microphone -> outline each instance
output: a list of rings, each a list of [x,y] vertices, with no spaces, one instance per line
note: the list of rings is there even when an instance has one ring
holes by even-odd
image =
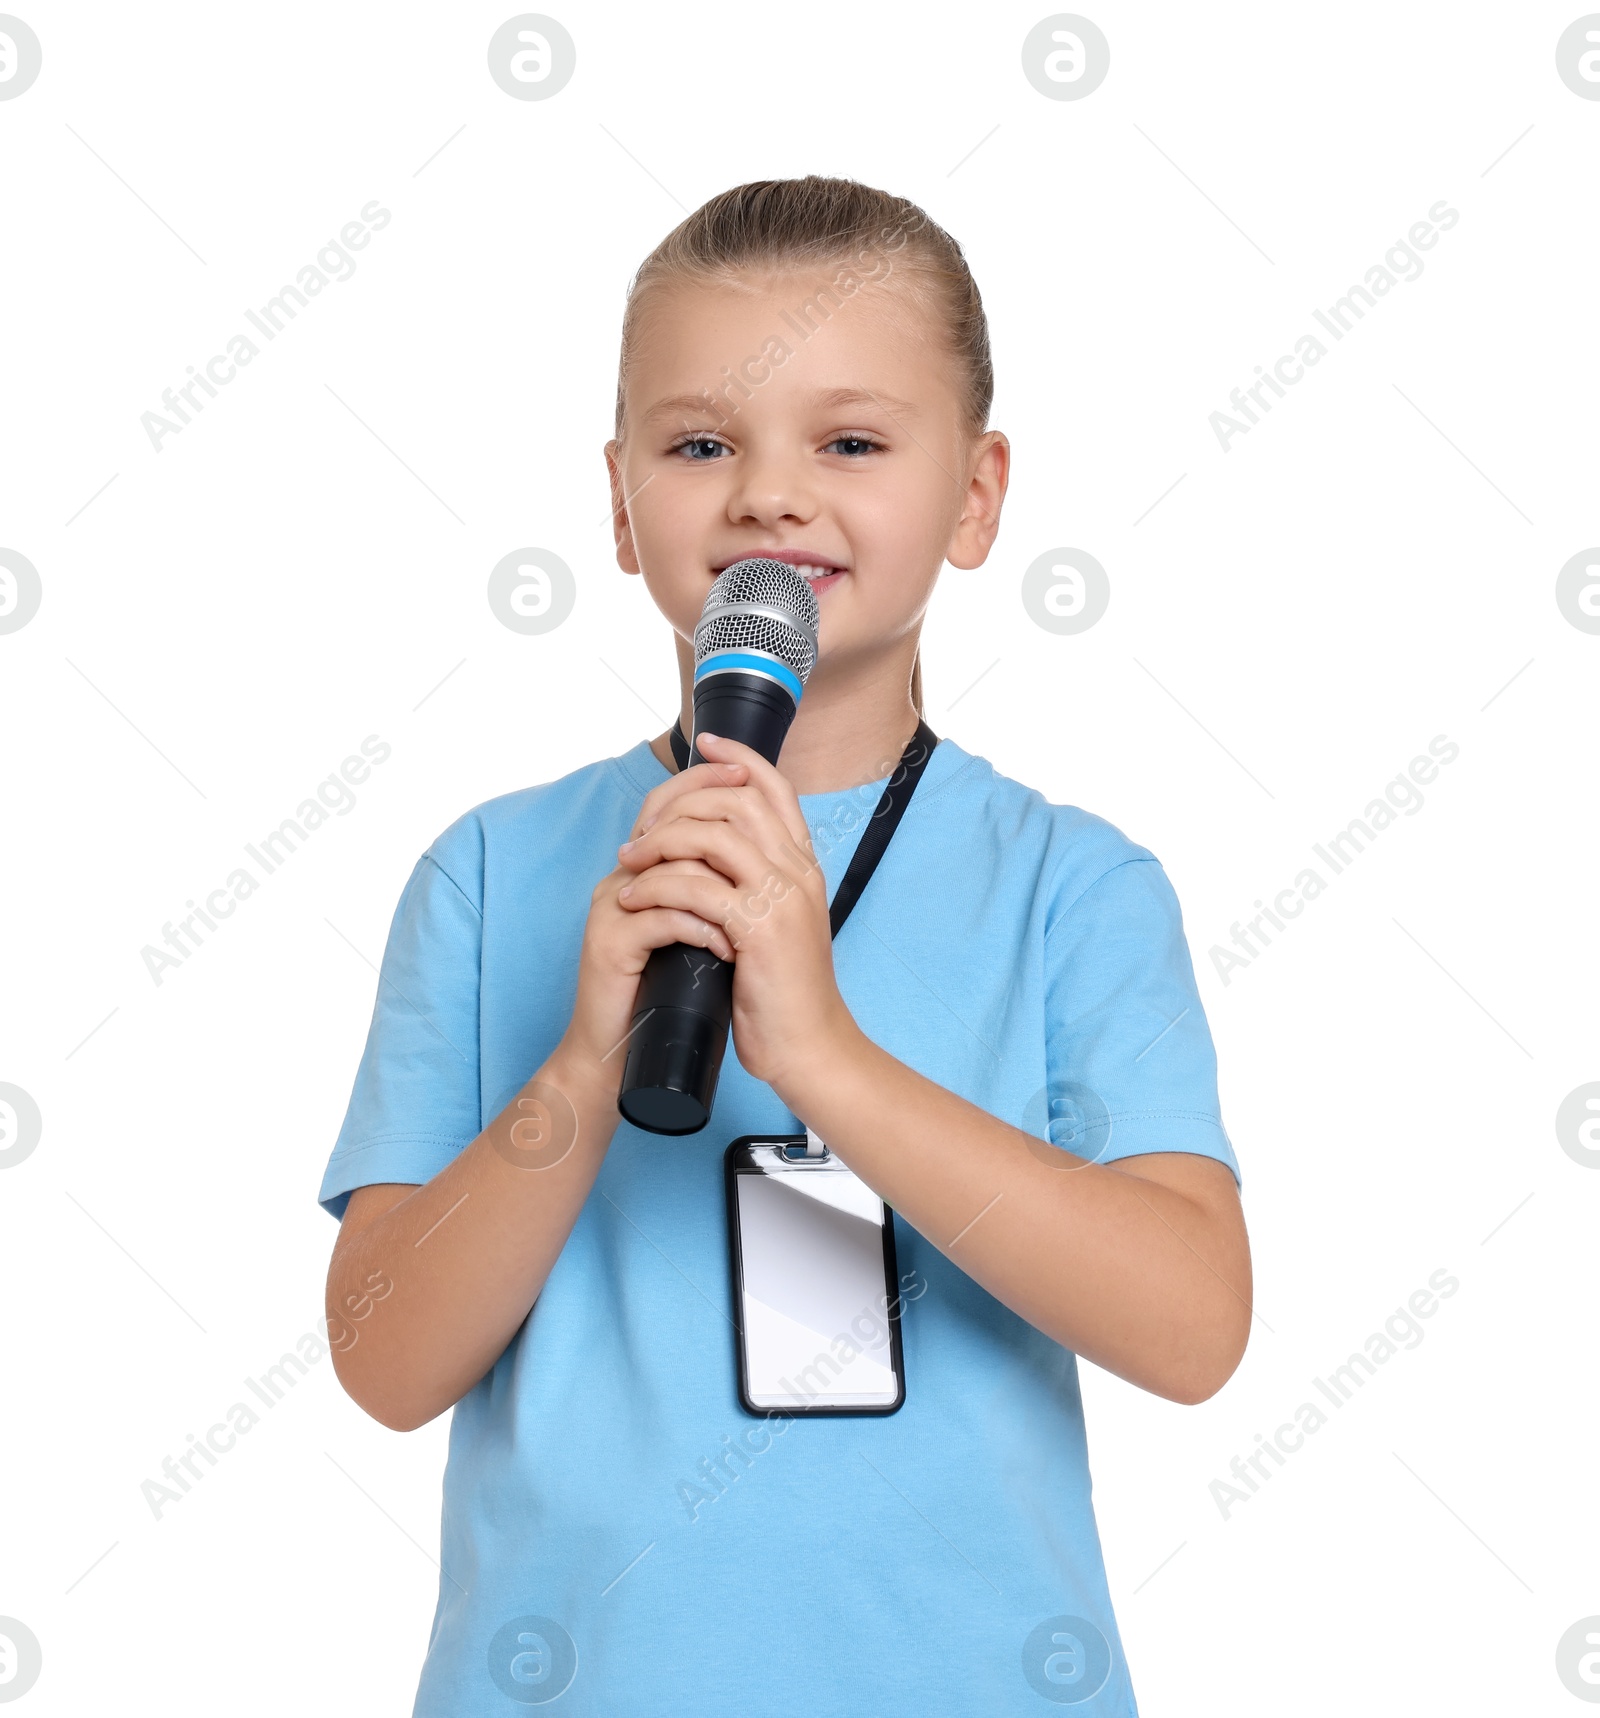
[[[804,577],[786,563],[757,556],[730,565],[715,580],[694,633],[693,722],[695,733],[708,732],[746,744],[775,765],[816,658],[819,615],[816,595]],[[734,964],[693,945],[673,944],[652,950],[641,975],[618,1098],[619,1111],[628,1122],[648,1132],[679,1136],[700,1131],[709,1120],[730,1026]],[[690,765],[703,761],[691,740]]]

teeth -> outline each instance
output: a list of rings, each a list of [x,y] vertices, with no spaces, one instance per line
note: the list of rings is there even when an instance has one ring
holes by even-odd
[[[819,564],[799,564],[794,567],[795,571],[808,578],[819,578],[842,572],[843,568]]]

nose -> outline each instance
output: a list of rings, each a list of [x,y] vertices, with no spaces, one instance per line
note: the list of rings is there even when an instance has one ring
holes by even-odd
[[[817,500],[813,475],[800,449],[775,446],[771,442],[752,440],[738,459],[737,474],[728,499],[728,517],[735,524],[752,524],[769,531],[787,522],[806,524],[816,516]]]

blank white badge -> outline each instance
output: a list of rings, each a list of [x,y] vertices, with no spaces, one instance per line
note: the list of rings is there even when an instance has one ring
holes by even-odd
[[[867,1407],[892,1404],[899,1394],[892,1367],[882,1227],[885,1215],[882,1200],[836,1157],[808,1166],[805,1159],[783,1159],[778,1148],[755,1148],[752,1156],[776,1172],[737,1174],[746,1377],[750,1402],[765,1409],[817,1406]]]

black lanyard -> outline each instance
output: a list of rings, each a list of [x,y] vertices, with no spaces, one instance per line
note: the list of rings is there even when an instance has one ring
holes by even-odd
[[[906,808],[939,739],[924,720],[919,718],[918,726],[907,745],[895,772],[890,776],[878,804],[859,841],[830,906],[831,933],[835,938],[874,872]],[[681,719],[676,719],[668,737],[680,772],[689,767],[690,746],[681,729]]]

